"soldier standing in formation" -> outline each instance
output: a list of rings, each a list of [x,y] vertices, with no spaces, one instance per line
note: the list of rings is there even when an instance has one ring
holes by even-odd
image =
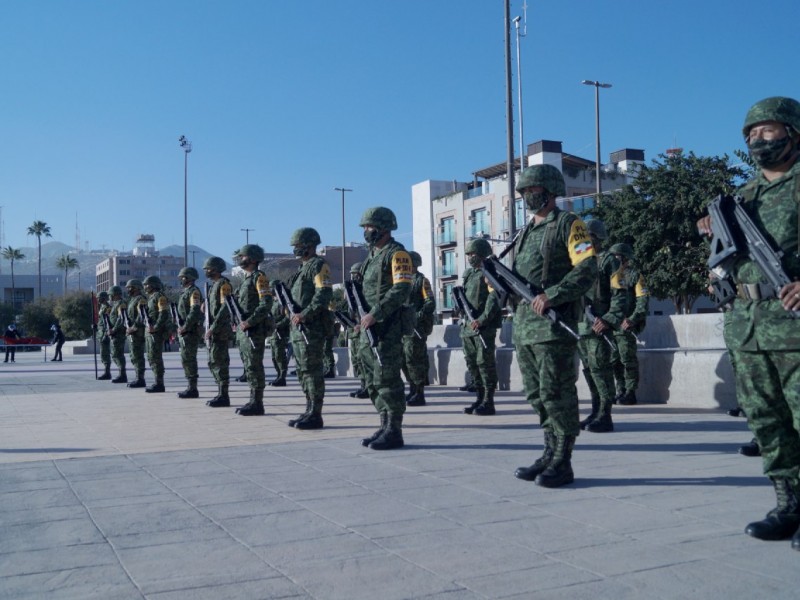
[[[350,397],[362,399],[370,397],[367,389],[365,380],[359,357],[359,332],[357,327],[347,328],[346,335],[348,342],[351,361],[355,377],[360,381],[360,388],[350,393]],[[362,266],[362,262],[358,262],[351,265],[350,272],[350,280],[360,286],[362,280],[360,270]],[[358,321],[358,314],[350,314],[350,317]]]
[[[580,424],[581,429],[596,433],[612,432],[614,428],[611,413],[615,394],[612,358],[613,328],[621,325],[623,318],[622,308],[620,302],[621,294],[612,295],[611,283],[612,277],[619,267],[619,263],[612,253],[601,253],[602,243],[607,237],[606,228],[602,221],[594,219],[588,222],[587,227],[595,251],[598,267],[598,277],[585,296],[585,316],[580,320],[578,332],[582,335],[578,343],[578,350],[583,366],[583,373],[591,394],[591,412]]]
[[[297,368],[297,376],[306,397],[306,410],[298,417],[289,421],[288,425],[301,429],[319,429],[323,427],[322,410],[325,392],[323,357],[323,344],[328,333],[331,316],[328,308],[332,295],[332,287],[329,267],[325,260],[316,254],[316,249],[322,240],[315,229],[306,227],[296,230],[290,240],[295,257],[301,261],[299,268],[289,279],[287,285],[298,311],[291,318],[291,336]]]
[[[636,392],[639,381],[639,367],[637,353],[637,335],[644,330],[648,308],[649,294],[643,277],[633,263],[633,250],[630,245],[623,243],[612,245],[608,252],[621,264],[618,270],[611,278],[612,293],[622,299],[623,320],[614,333],[617,350],[612,357],[614,374],[617,390],[615,401],[623,405],[633,405],[637,403]]]
[[[290,330],[291,324],[288,317],[284,313],[282,308],[279,303],[273,302],[272,315],[274,322],[274,330],[269,339],[271,354],[271,359],[276,372],[276,378],[268,383],[272,387],[282,387],[286,386],[286,377],[288,373],[288,366],[289,362],[288,353],[288,349],[290,342]],[[276,279],[271,282],[271,290],[280,281]]]
[[[533,217],[515,243],[514,271],[540,291],[531,302],[521,302],[517,307],[514,319],[514,339],[526,397],[539,416],[544,435],[544,453],[532,466],[517,468],[515,476],[548,487],[558,487],[572,482],[574,478],[571,462],[572,451],[580,429],[575,365],[576,339],[544,315],[550,309],[557,311],[564,323],[574,331],[582,314],[581,300],[597,278],[597,263],[586,225],[573,213],[563,211],[556,206],[556,197],[564,195],[566,190],[562,173],[551,165],[535,165],[522,171],[517,187]]]
[[[476,400],[470,405],[464,408],[464,413],[482,416],[490,416],[495,414],[494,396],[498,381],[495,355],[497,330],[502,324],[501,310],[496,294],[490,292],[483,275],[483,261],[493,253],[488,241],[479,238],[471,240],[466,246],[465,251],[469,266],[464,273],[462,283],[467,301],[478,317],[472,322],[462,314],[460,330],[465,361],[476,391]]]
[[[131,279],[126,284],[126,289],[129,299],[127,309],[128,317],[131,325],[126,327],[126,332],[129,337],[130,346],[129,351],[131,364],[135,371],[136,377],[134,381],[127,384],[128,388],[135,388],[146,387],[145,375],[145,328],[139,312],[139,305],[148,303],[142,293],[142,282],[137,279]]]
[[[100,358],[104,368],[103,374],[97,377],[98,380],[112,380],[110,368],[111,368],[110,331],[110,318],[111,308],[108,292],[102,291],[97,295],[98,303],[97,330],[96,335],[100,345]]]
[[[334,352],[333,351],[334,339],[336,336],[336,323],[331,309],[329,305],[323,317],[323,321],[325,325],[325,332],[323,344],[323,377],[332,379],[336,377]]]
[[[397,229],[396,217],[392,211],[385,207],[377,207],[366,210],[359,224],[364,228],[364,237],[370,249],[369,254],[362,267],[363,290],[368,312],[360,321],[359,355],[371,400],[380,416],[381,426],[373,435],[362,440],[362,444],[376,450],[387,450],[401,447],[405,444],[402,435],[402,421],[406,406],[404,395],[404,384],[401,376],[402,354],[402,337],[404,333],[402,314],[403,306],[407,301],[412,281],[411,259],[403,246],[392,238],[391,231]],[[376,346],[371,346],[366,330],[370,330],[377,342]]]
[[[236,336],[237,342],[242,358],[250,390],[249,402],[235,411],[242,416],[258,416],[264,414],[263,396],[266,384],[263,361],[266,337],[271,333],[271,312],[273,300],[267,276],[257,268],[264,258],[264,251],[260,246],[253,244],[245,244],[237,253],[234,258],[247,275],[238,290],[237,299],[242,311],[244,320],[240,323]]]
[[[225,298],[232,294],[232,287],[229,280],[221,274],[226,270],[226,263],[222,258],[214,256],[206,259],[203,266],[204,273],[211,284],[206,297],[204,308],[209,323],[204,335],[208,349],[208,366],[218,386],[217,395],[205,403],[211,407],[230,407],[229,388],[229,371],[230,359],[228,347],[232,334],[230,313],[227,308]]]
[[[164,342],[169,332],[171,321],[169,300],[162,292],[163,285],[159,277],[150,275],[143,282],[144,290],[148,297],[146,307],[150,324],[147,328],[146,343],[148,361],[155,377],[155,382],[146,388],[146,393],[165,393],[164,378],[165,369],[163,359]]]
[[[422,263],[422,259],[418,252],[409,252],[412,263],[413,278],[408,303],[416,315],[416,325],[412,334],[403,336],[403,372],[410,387],[409,393],[406,397],[407,406],[424,406],[426,402],[424,389],[428,382],[429,365],[427,347],[427,337],[431,334],[436,305],[430,281],[418,270]]]
[[[187,389],[177,394],[179,398],[199,398],[199,393],[197,385],[199,375],[197,357],[198,349],[203,336],[202,294],[196,284],[199,274],[194,267],[184,267],[179,273],[179,277],[183,291],[177,302],[177,310],[180,323],[177,332],[180,348],[181,360],[188,384]]]
[[[112,379],[112,383],[127,383],[126,364],[125,354],[126,326],[122,313],[122,309],[126,308],[126,303],[123,298],[123,291],[121,287],[115,285],[110,288],[110,292],[112,305],[110,316],[111,328],[109,332],[111,345],[111,357],[118,369],[118,376]]]

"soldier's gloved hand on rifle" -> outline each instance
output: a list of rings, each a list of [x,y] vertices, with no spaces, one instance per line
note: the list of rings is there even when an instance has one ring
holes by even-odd
[[[373,315],[368,313],[360,320],[360,328],[363,330],[369,328],[377,322]]]
[[[245,331],[250,328],[250,325],[248,321],[246,319],[239,324],[239,328],[241,331]]]
[[[800,310],[800,282],[793,282],[782,287],[779,293],[779,299],[781,300],[783,308],[788,311],[795,311]]]
[[[712,237],[713,233],[711,227],[711,215],[706,215],[698,220],[696,223],[697,229],[700,235],[703,236]]]
[[[596,334],[601,335],[606,331],[610,329],[609,324],[599,317],[596,317],[592,325],[592,331]]]
[[[473,331],[478,331],[483,324],[478,320],[476,318],[470,325],[470,326]]]
[[[551,308],[550,299],[543,293],[536,296],[531,302],[531,307],[534,312],[539,315],[543,315],[547,310]]]
[[[300,324],[305,322],[304,318],[301,314],[297,313],[296,313],[291,319],[292,324],[296,325],[296,326]]]

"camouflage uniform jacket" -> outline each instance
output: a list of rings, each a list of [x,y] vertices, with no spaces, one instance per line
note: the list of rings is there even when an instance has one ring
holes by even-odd
[[[555,208],[540,224],[533,220],[527,225],[515,245],[516,253],[513,267],[514,271],[539,289],[544,289],[553,309],[557,311],[566,324],[575,329],[582,313],[581,300],[596,280],[598,268],[594,250],[585,224],[577,215]],[[569,335],[563,329],[544,316],[536,315],[528,302],[520,302],[515,313],[514,334],[520,343],[530,344],[558,340],[569,340]]]
[[[413,277],[410,257],[403,245],[391,238],[382,248],[373,248],[362,266],[362,289],[371,315],[380,323],[397,316],[397,312],[407,301]]]
[[[332,296],[332,287],[330,275],[330,269],[326,261],[321,257],[315,256],[301,264],[298,270],[290,278],[288,284],[292,298],[301,309],[300,314],[306,324],[311,327],[328,328],[328,322],[331,318],[328,309]]]
[[[125,337],[126,323],[122,316],[122,308],[127,308],[127,304],[124,299],[120,299],[114,302],[110,315],[111,325],[110,335],[113,337]]]
[[[147,313],[153,328],[153,334],[155,335],[168,333],[171,321],[170,306],[168,298],[161,291],[155,291],[148,296],[147,305]]]
[[[225,302],[225,297],[232,294],[232,287],[229,280],[225,277],[222,277],[213,283],[209,291],[206,300],[206,310],[209,310],[210,322],[208,330],[215,339],[222,340],[229,339],[232,333],[231,326],[231,316]]]
[[[192,284],[185,288],[178,301],[177,306],[178,313],[184,322],[183,326],[186,333],[193,333],[202,334],[203,326],[203,316],[201,306],[203,301],[200,289],[196,285]]]
[[[467,300],[478,316],[477,320],[481,322],[482,327],[497,328],[501,327],[501,310],[496,293],[491,293],[483,275],[483,270],[469,267],[464,273],[462,282]],[[475,336],[479,334],[479,330],[473,330],[467,324],[467,319],[461,319],[461,336]]]
[[[132,335],[137,336],[144,336],[145,327],[138,308],[140,304],[147,306],[147,300],[144,295],[140,294],[129,299],[127,309],[128,315],[135,329],[136,329]]]
[[[238,290],[237,298],[247,321],[255,331],[260,331],[266,335],[272,327],[271,314],[273,298],[267,277],[262,271],[257,269],[247,275]]]
[[[597,254],[598,274],[595,283],[585,295],[584,302],[586,306],[590,306],[595,317],[599,317],[614,329],[619,329],[625,316],[624,306],[626,299],[623,294],[613,294],[611,282],[613,276],[619,269],[620,265],[616,258],[608,253]],[[588,335],[592,330],[592,322],[585,318],[579,322],[579,334]]]
[[[611,279],[612,293],[615,301],[621,306],[623,317],[628,319],[633,325],[632,331],[639,334],[644,328],[648,311],[649,295],[643,276],[629,261],[627,266],[620,266]]]
[[[97,329],[97,333],[100,339],[110,336],[110,330],[109,325],[111,318],[111,305],[108,303],[98,303]],[[104,317],[105,314],[108,318],[108,323]]]
[[[281,338],[286,338],[289,334],[291,324],[288,317],[284,312],[283,309],[279,303],[274,302],[271,311],[275,327],[275,332],[279,334]]]
[[[800,275],[800,239],[798,205],[800,198],[800,160],[796,162],[784,175],[770,182],[760,173],[737,192],[744,198],[744,207],[755,223],[772,243],[773,249],[783,250],[782,265],[789,278],[796,281]],[[725,341],[729,348],[746,351],[797,350],[800,346],[800,319],[793,318],[777,298],[754,300],[737,299],[733,302],[733,313],[725,329]],[[735,264],[734,277],[737,284],[766,283],[766,279],[756,264],[747,258],[742,258]]]
[[[412,306],[416,312],[417,330],[424,335],[429,335],[433,327],[433,321],[436,305],[430,281],[422,274],[422,273],[418,272],[413,275],[413,279],[408,301],[408,304]]]

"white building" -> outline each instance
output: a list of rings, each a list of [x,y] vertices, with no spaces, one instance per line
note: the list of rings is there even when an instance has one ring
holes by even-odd
[[[130,279],[144,280],[147,276],[154,275],[160,278],[165,288],[181,289],[178,275],[184,264],[184,257],[162,256],[155,248],[155,237],[150,234],[140,234],[131,254],[115,254],[98,263],[96,267],[96,292],[107,291],[114,285],[123,286]],[[203,280],[202,271],[198,269]]]

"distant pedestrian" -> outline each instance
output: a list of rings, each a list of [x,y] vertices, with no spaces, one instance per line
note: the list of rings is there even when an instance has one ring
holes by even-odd
[[[55,345],[55,351],[54,356],[50,361],[62,361],[62,347],[65,341],[65,337],[63,331],[58,323],[54,323],[50,328],[53,332],[53,339],[51,340],[51,344]]]
[[[9,356],[10,358],[10,362],[15,362],[15,352],[16,350],[15,346],[16,342],[20,337],[20,335],[16,328],[16,325],[12,323],[13,324],[9,324],[4,334],[6,351],[5,352],[5,358],[4,362],[9,362]]]

